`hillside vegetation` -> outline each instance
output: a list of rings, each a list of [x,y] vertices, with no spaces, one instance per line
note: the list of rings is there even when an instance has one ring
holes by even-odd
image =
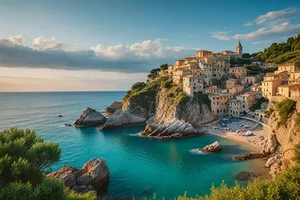
[[[260,59],[266,62],[274,62],[277,64],[287,63],[300,62],[300,35],[299,33],[296,37],[292,37],[288,38],[286,42],[278,43],[273,43],[270,47],[266,48],[263,52],[260,52],[256,54],[254,54],[256,58]]]

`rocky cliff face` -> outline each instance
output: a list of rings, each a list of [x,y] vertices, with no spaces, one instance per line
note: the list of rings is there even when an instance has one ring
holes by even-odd
[[[104,124],[106,121],[107,120],[106,117],[99,112],[93,109],[88,107],[76,121],[75,121],[74,125],[79,126],[96,126]]]
[[[159,125],[165,123],[174,119],[175,118],[186,121],[194,126],[200,126],[206,123],[210,122],[214,120],[214,118],[209,108],[206,104],[200,103],[194,98],[188,98],[184,101],[179,103],[177,100],[178,97],[169,92],[165,87],[158,92],[156,99],[156,113],[152,123]]]
[[[274,177],[278,175],[282,169],[283,169],[287,166],[294,164],[293,160],[294,154],[294,146],[300,143],[300,126],[296,123],[299,118],[298,116],[300,112],[300,100],[297,100],[294,109],[290,112],[288,112],[288,117],[285,123],[280,123],[281,116],[280,112],[275,106],[278,102],[282,102],[284,98],[274,98],[270,100],[269,108],[275,109],[271,115],[268,122],[269,129],[268,130],[268,139],[263,150],[267,153],[274,153],[276,154],[267,161],[266,166],[271,169],[270,174]]]
[[[291,158],[292,158],[294,154],[294,150],[293,149],[296,144],[300,143],[300,127],[296,123],[298,113],[300,113],[300,100],[297,100],[296,104],[295,109],[292,113],[289,113],[289,116],[285,124],[280,124],[280,115],[279,111],[275,110],[271,115],[269,119],[268,124],[270,128],[268,132],[270,137],[273,137],[273,141],[274,145],[269,145],[274,147],[272,148],[272,149],[276,150],[277,147],[282,154],[282,158],[292,162]],[[275,138],[278,143],[278,144],[276,148],[274,148],[276,146],[276,142],[274,142]]]

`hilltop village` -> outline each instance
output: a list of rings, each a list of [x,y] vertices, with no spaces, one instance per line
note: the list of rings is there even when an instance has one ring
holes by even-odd
[[[159,72],[160,76],[169,78],[184,91],[185,94],[191,97],[200,92],[208,95],[210,102],[212,114],[217,118],[225,116],[238,117],[241,115],[247,115],[258,120],[266,122],[268,119],[264,111],[268,106],[267,100],[274,96],[283,96],[296,99],[300,97],[300,65],[294,64],[285,64],[277,66],[275,63],[265,63],[254,59],[249,66],[261,68],[261,73],[250,75],[246,67],[235,64],[233,67],[230,61],[241,59],[243,54],[243,47],[239,40],[235,52],[228,50],[216,53],[205,50],[198,51],[195,56],[189,57],[175,61],[174,65],[169,65],[168,68]],[[260,109],[249,109],[254,105],[256,101],[263,101]],[[264,74],[263,70],[270,68],[278,68],[276,72]]]

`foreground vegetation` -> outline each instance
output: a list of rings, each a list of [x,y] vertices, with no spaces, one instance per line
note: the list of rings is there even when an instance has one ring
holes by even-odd
[[[42,200],[53,199],[62,200],[73,199],[71,200],[80,199],[96,199],[96,193],[89,193],[82,195],[76,193],[64,187],[62,182],[45,178],[45,173],[55,162],[59,161],[61,150],[58,145],[58,144],[50,142],[46,142],[40,137],[38,137],[34,131],[26,130],[22,130],[14,128],[0,132],[0,200]]]

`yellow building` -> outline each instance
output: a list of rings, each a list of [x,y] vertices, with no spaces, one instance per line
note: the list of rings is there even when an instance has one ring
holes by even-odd
[[[235,79],[231,79],[233,78],[226,80],[226,89],[228,89],[228,90],[235,87],[237,80]]]
[[[300,89],[300,84],[296,84],[292,85],[282,85],[278,87],[278,90],[277,95],[280,96],[289,97],[294,98],[299,96],[296,93],[298,92],[296,91]],[[293,96],[292,94],[293,92]]]
[[[249,92],[236,96],[236,99],[240,101],[241,103],[241,109],[248,109],[254,104],[255,100],[255,93],[253,92]]]
[[[295,87],[291,88],[290,94],[290,98],[296,99],[295,100],[300,98],[300,86]]]
[[[205,50],[201,50],[201,51],[196,52],[196,57],[201,58],[203,58],[207,56],[212,54],[213,52]]]
[[[232,67],[234,68],[230,68],[229,71],[229,75],[233,78],[239,79],[244,78],[245,78],[247,73],[247,69],[242,67]]]
[[[184,64],[185,60],[176,60],[175,62],[175,66],[178,67]]]
[[[299,70],[300,70],[300,64],[292,63],[288,64],[286,64],[280,65],[278,66],[278,70],[274,73],[279,73],[284,71],[293,72]]]
[[[244,90],[244,85],[235,85],[234,87],[228,90],[230,94],[236,95],[241,94]]]
[[[289,77],[289,81],[288,79],[289,84],[293,84],[300,83],[300,70],[297,71],[291,72],[290,71]]]
[[[282,79],[276,79],[272,80],[264,81],[262,83],[262,93],[263,97],[268,98],[270,98],[272,96],[276,96],[278,87],[282,85]]]

